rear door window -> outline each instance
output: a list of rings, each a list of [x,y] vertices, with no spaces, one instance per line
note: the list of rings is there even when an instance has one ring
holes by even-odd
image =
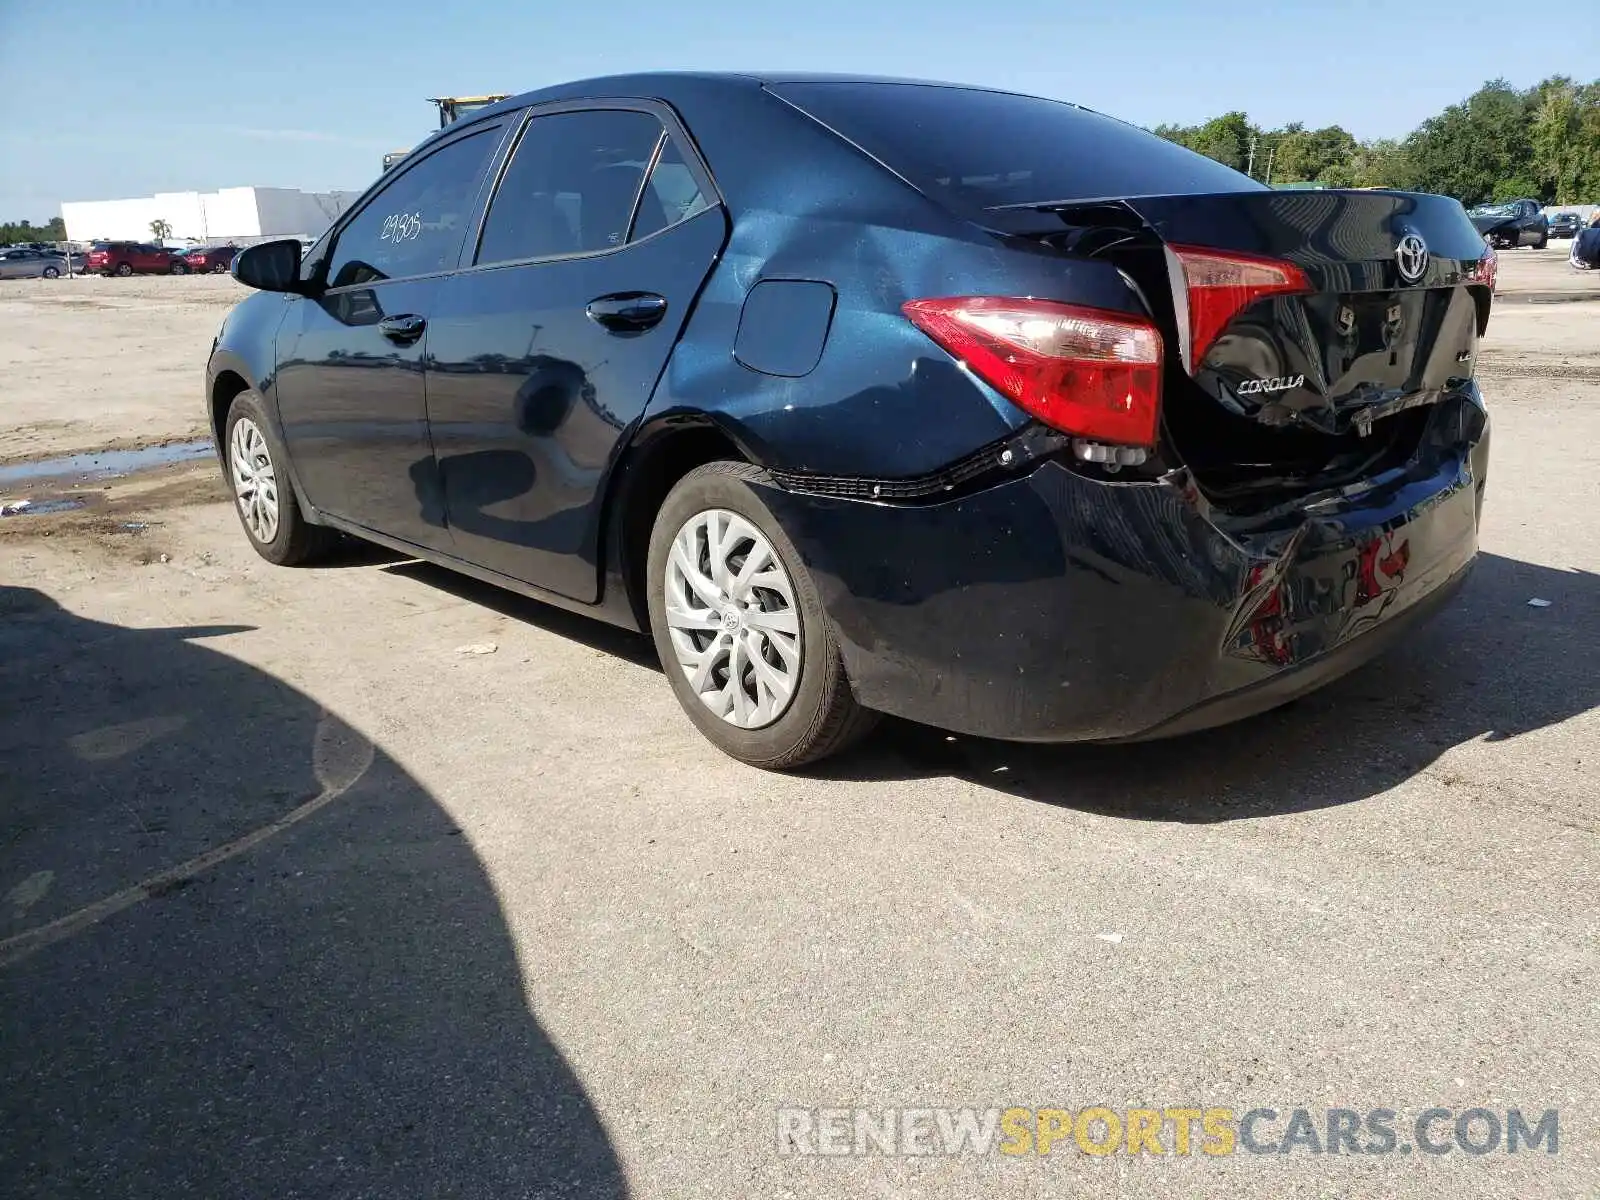
[[[648,112],[620,109],[596,109],[539,115],[528,122],[489,207],[476,259],[478,265],[598,253],[626,244],[637,213],[655,231],[683,218],[696,205],[699,189],[689,177],[690,194],[679,179],[666,184],[666,198],[643,185],[661,146],[663,161],[667,159],[662,123]]]
[[[1224,165],[1127,123],[1062,102],[1000,92],[916,84],[818,82],[770,85],[770,90],[848,139],[922,191],[966,216],[1007,204],[1133,196],[1265,190],[1265,186]]]
[[[676,140],[669,135],[665,139],[640,200],[630,240],[643,238],[695,215],[711,206],[684,157]]]
[[[328,286],[338,287],[434,273],[455,267],[465,230],[473,209],[484,170],[499,142],[500,128],[495,126],[451,142],[395,175],[338,234],[327,269]]]

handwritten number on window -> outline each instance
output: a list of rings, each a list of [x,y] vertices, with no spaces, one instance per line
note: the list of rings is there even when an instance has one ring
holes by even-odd
[[[380,240],[392,242],[397,244],[416,239],[420,236],[423,228],[420,213],[402,213],[389,214],[384,220],[380,234]]]

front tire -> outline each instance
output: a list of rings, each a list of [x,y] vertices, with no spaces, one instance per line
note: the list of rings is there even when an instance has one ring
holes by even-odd
[[[225,422],[222,449],[225,474],[236,501],[235,507],[251,546],[266,560],[282,567],[309,563],[327,552],[338,540],[337,531],[308,523],[300,511],[294,489],[286,473],[286,455],[266,414],[259,394],[246,390],[233,399]]]
[[[125,262],[118,265],[115,270],[115,274],[120,277],[130,277],[133,273],[133,269],[129,263]]]
[[[43,269],[42,274],[43,278],[50,279],[54,279],[59,277],[60,273],[59,269],[53,266],[48,266]]]
[[[174,262],[170,268],[170,274],[177,276],[188,274],[188,269],[186,265],[180,262]]]
[[[843,750],[870,731],[879,715],[858,705],[845,674],[838,644],[813,582],[793,544],[752,486],[765,474],[749,464],[719,461],[692,470],[671,490],[656,518],[648,553],[647,594],[652,636],[673,691],[692,722],[714,745],[736,759],[766,769],[785,770],[811,763]]]
[[[1549,234],[1544,234],[1534,244],[1533,248],[1538,249],[1544,249],[1548,246],[1549,238]]]

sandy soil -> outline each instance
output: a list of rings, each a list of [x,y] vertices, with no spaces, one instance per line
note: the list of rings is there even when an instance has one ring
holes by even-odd
[[[2,462],[91,449],[122,448],[204,436],[203,370],[214,337],[228,309],[246,293],[229,276],[141,277],[112,280],[96,276],[67,280],[17,280],[0,283],[0,460]]]

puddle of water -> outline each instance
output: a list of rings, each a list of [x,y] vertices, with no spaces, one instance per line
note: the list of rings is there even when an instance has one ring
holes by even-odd
[[[85,507],[87,500],[79,498],[60,497],[33,501],[29,501],[25,506],[16,507],[14,502],[0,505],[0,516],[6,517],[40,515],[69,511]]]
[[[206,439],[126,451],[97,451],[0,467],[0,487],[45,479],[84,479],[126,475],[141,470],[199,459],[212,453],[212,442]]]

